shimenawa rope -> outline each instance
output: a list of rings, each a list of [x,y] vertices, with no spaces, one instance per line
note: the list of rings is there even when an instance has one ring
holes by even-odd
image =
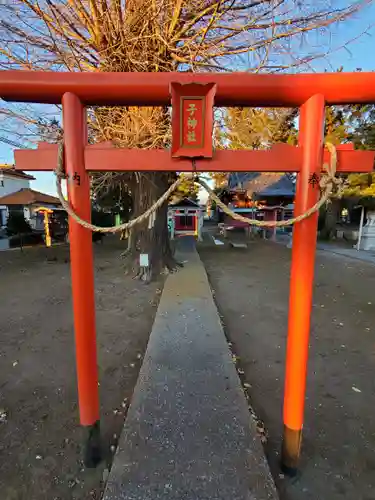
[[[136,225],[142,223],[148,219],[151,226],[152,227],[154,220],[154,215],[159,208],[164,204],[184,179],[183,177],[179,177],[157,201],[148,209],[144,213],[128,222],[118,225],[107,227],[96,226],[84,220],[76,214],[69,201],[64,198],[61,186],[61,181],[65,176],[63,169],[63,144],[60,143],[58,151],[58,164],[55,171],[56,177],[56,185],[58,196],[64,209],[75,221],[84,227],[94,232],[109,233],[124,232],[128,232]]]
[[[340,197],[345,187],[344,180],[336,177],[337,157],[337,152],[335,146],[330,143],[326,143],[327,148],[331,154],[331,160],[330,165],[324,164],[325,171],[320,179],[319,184],[321,195],[318,201],[304,213],[290,219],[278,221],[261,221],[244,217],[233,211],[223,203],[206,182],[201,179],[197,178],[196,182],[202,186],[209,194],[212,200],[227,214],[234,219],[250,225],[269,228],[290,226],[307,218],[317,211],[334,195]],[[58,151],[58,163],[55,171],[57,192],[62,205],[68,214],[78,223],[91,231],[105,233],[128,232],[135,226],[149,219],[149,227],[152,227],[157,210],[163,205],[177,188],[188,176],[181,175],[155,203],[141,215],[128,222],[116,226],[104,227],[96,226],[84,220],[76,214],[72,206],[63,196],[61,185],[61,181],[65,176],[63,168],[63,144],[60,143]]]

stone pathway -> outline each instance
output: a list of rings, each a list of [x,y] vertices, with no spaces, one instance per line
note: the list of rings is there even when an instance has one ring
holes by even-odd
[[[249,413],[246,400],[221,326],[204,267],[195,249],[194,242],[185,237],[178,257],[186,264],[180,272],[169,276],[166,282],[143,364],[108,481],[103,500],[277,500],[277,495],[256,429]]]

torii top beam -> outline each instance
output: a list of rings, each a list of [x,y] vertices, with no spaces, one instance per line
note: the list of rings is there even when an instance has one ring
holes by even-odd
[[[85,105],[161,106],[170,105],[170,82],[191,83],[208,83],[215,82],[217,86],[215,106],[299,107],[315,94],[322,94],[327,104],[375,103],[375,72],[304,74],[253,74],[236,72],[232,73],[208,73],[204,74],[190,73],[93,73],[18,71],[0,71],[0,98],[8,101],[29,102],[52,104],[60,104],[64,93],[69,92],[78,96]]]

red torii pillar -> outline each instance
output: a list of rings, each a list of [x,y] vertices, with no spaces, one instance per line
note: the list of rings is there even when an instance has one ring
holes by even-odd
[[[305,396],[310,328],[310,321],[312,301],[318,220],[318,211],[310,217],[296,224],[293,229],[292,260],[291,268],[288,325],[284,403],[284,427],[282,453],[282,466],[285,472],[291,475],[295,474],[299,461],[304,413]],[[294,216],[300,215],[317,202],[319,195],[319,190],[308,181],[313,174],[320,175],[323,156],[325,106],[324,97],[320,95],[314,95],[301,107],[299,126],[299,143],[303,151],[301,171],[298,176],[294,208]]]
[[[80,416],[80,421],[86,432],[84,459],[86,466],[93,467],[97,465],[101,459],[100,444],[100,428],[99,401],[95,314],[94,267],[91,231],[85,228],[69,216],[69,232],[73,307],[75,338],[77,376]],[[77,214],[84,220],[90,222],[91,216],[90,181],[85,165],[84,153],[87,142],[87,132],[86,111],[80,100],[73,93],[65,93],[62,99],[63,110],[65,171],[67,176],[68,193],[69,201]]]

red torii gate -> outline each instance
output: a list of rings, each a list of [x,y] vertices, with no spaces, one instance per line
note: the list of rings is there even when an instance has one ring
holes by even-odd
[[[9,101],[63,104],[65,172],[73,182],[68,183],[69,200],[77,214],[85,220],[90,221],[90,200],[89,171],[119,170],[138,171],[265,171],[298,172],[298,178],[295,202],[295,216],[303,213],[317,201],[320,191],[310,182],[311,176],[320,176],[324,160],[329,162],[329,153],[323,149],[325,104],[375,103],[375,73],[352,73],[281,75],[254,75],[246,73],[216,74],[161,73],[66,73],[19,71],[0,71],[0,97]],[[270,151],[216,151],[213,155],[205,141],[191,154],[184,152],[188,157],[204,156],[193,163],[189,158],[172,158],[170,152],[162,150],[128,150],[112,148],[110,144],[88,145],[85,112],[86,105],[163,106],[171,103],[170,88],[177,84],[190,84],[194,82],[216,91],[202,107],[202,120],[212,123],[212,104],[219,106],[271,106],[300,107],[299,147],[276,144]],[[282,466],[287,472],[294,473],[299,461],[303,419],[318,213],[296,224],[293,234],[292,259],[284,405],[284,427],[282,457]],[[92,244],[90,232],[71,219],[69,223],[73,299],[80,422],[89,432],[86,461],[93,464],[99,459],[99,406],[96,343]],[[38,150],[16,150],[15,155],[16,168],[24,170],[53,170],[57,163],[57,146],[40,143]],[[375,152],[352,150],[350,146],[342,146],[338,152],[338,172],[369,172],[373,170]],[[182,126],[174,120],[173,135],[180,134],[182,143]],[[185,98],[193,100],[199,95],[190,92]],[[207,137],[207,128],[200,124],[203,136]],[[191,91],[192,85],[186,85]]]

